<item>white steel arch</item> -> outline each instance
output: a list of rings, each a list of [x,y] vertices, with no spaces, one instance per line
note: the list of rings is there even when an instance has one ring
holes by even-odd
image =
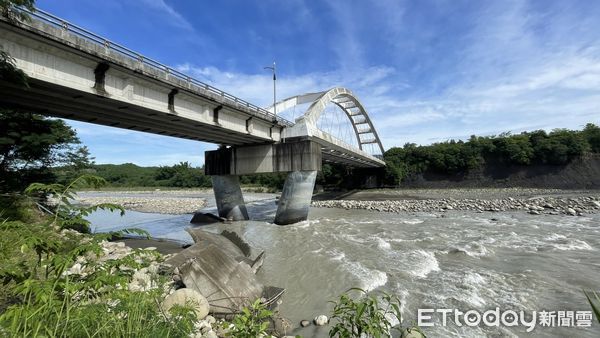
[[[299,105],[312,102],[304,115],[296,119],[296,125],[290,129],[304,129],[303,132],[309,135],[312,135],[311,131],[317,130],[317,122],[328,104],[333,103],[344,111],[353,127],[360,150],[363,150],[363,146],[369,144],[376,144],[383,155],[384,149],[378,135],[366,110],[355,95],[348,88],[336,87],[323,92],[299,95],[285,99],[276,103],[277,111],[282,111],[293,107]],[[272,106],[267,109],[272,112],[274,107]],[[290,136],[299,136],[292,132]]]

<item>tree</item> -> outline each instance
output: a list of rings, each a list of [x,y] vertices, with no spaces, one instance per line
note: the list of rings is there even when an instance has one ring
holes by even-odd
[[[2,45],[0,45],[0,81],[6,81],[23,86],[27,86],[27,77],[24,72],[17,68],[14,59],[4,51]],[[31,11],[35,10],[34,5],[35,0],[0,0],[0,14],[12,21],[16,19],[24,21],[28,20],[29,16],[23,12],[13,10],[17,6],[21,6]]]
[[[5,81],[16,84],[22,87],[28,87],[26,74],[21,70],[17,68],[14,60],[12,57],[2,50],[2,46],[0,44],[0,81]]]
[[[0,190],[11,191],[19,191],[34,181],[47,181],[54,177],[50,169],[51,167],[72,165],[83,166],[89,162],[87,148],[78,147],[80,142],[74,130],[61,120],[47,118],[36,114],[2,110],[0,111]]]
[[[156,174],[155,179],[162,182],[166,186],[190,188],[191,187],[210,187],[211,185],[210,178],[204,175],[202,168],[195,168],[188,162],[181,162],[170,167],[161,167]]]
[[[10,19],[14,19],[16,18],[24,21],[29,19],[29,17],[26,13],[19,11],[15,11],[15,7],[22,7],[27,9],[31,11],[35,10],[34,4],[36,0],[0,0],[0,14]]]
[[[584,136],[586,139],[590,147],[591,151],[596,153],[600,153],[600,127],[599,127],[592,123],[587,123],[583,131]]]

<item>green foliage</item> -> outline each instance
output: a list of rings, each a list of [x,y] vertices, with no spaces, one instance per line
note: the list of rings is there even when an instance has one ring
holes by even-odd
[[[378,299],[377,294],[370,294],[361,289],[353,288],[342,294],[337,302],[333,302],[334,304],[333,314],[330,319],[338,321],[329,331],[329,336],[343,338],[360,337],[364,336],[377,338],[384,337],[391,337],[392,329],[401,332],[401,326],[393,327],[390,318],[394,318],[401,323],[400,302],[398,298],[383,292],[379,293],[381,300]],[[355,299],[349,295],[353,291],[358,292],[361,298]]]
[[[96,175],[105,179],[109,187],[171,187],[186,188],[199,187],[206,188],[212,186],[210,177],[204,175],[203,168],[194,167],[188,162],[182,162],[173,166],[151,167],[141,167],[131,163],[119,164],[93,164],[81,166],[83,169],[74,171],[80,173],[84,172]],[[61,182],[67,181],[68,177],[69,167],[61,167],[54,170]]]
[[[155,178],[159,183],[161,185],[172,187],[188,188],[195,187],[212,187],[210,177],[204,175],[202,168],[193,168],[189,162],[181,162],[170,167],[160,167],[157,172]]]
[[[408,143],[401,147],[394,147],[385,152],[384,159],[387,165],[386,170],[386,182],[396,185],[408,178],[418,174],[428,173],[442,175],[463,175],[474,169],[481,168],[485,165],[519,165],[523,166],[538,164],[563,165],[588,152],[600,153],[600,128],[592,124],[588,124],[583,131],[575,131],[564,129],[556,129],[549,133],[541,130],[513,135],[506,133],[497,136],[481,137],[473,136],[466,142],[452,140],[425,146]]]
[[[224,323],[223,327],[228,333],[226,335],[237,338],[253,338],[267,335],[267,329],[269,326],[269,319],[273,316],[273,312],[269,311],[258,299],[252,303],[249,307],[244,307],[241,314],[236,315],[230,323]]]
[[[596,153],[600,153],[600,127],[597,126],[591,123],[588,123],[585,127],[583,131],[583,135],[586,139],[588,144],[590,145],[591,151]]]
[[[2,50],[2,46],[0,44],[0,81],[6,81],[17,85],[21,87],[28,87],[28,79],[26,74],[21,70],[16,67],[15,61],[12,57]]]
[[[9,192],[20,191],[32,182],[49,182],[55,178],[50,169],[52,166],[71,165],[71,159],[81,161],[82,150],[77,146],[80,142],[76,135],[75,131],[62,120],[50,119],[35,114],[4,110],[0,110],[0,192]]]
[[[27,189],[28,193],[49,194],[57,200],[56,211],[51,224],[0,221],[0,285],[0,331],[10,336],[37,337],[126,337],[144,336],[157,337],[188,337],[193,330],[194,312],[189,308],[178,308],[169,315],[162,313],[159,306],[163,291],[161,287],[136,292],[126,290],[136,271],[164,258],[158,252],[137,249],[122,257],[98,259],[104,252],[101,244],[110,238],[129,233],[148,235],[143,231],[131,229],[105,234],[89,235],[66,229],[82,222],[84,216],[97,209],[105,207],[123,210],[118,206],[109,205],[85,207],[72,205],[73,189],[86,185],[96,186],[105,183],[101,178],[87,175],[80,177],[66,186],[59,184],[33,184]],[[167,276],[154,275],[154,285],[161,286],[167,282]],[[71,269],[78,264],[82,269]]]
[[[81,232],[90,232],[90,222],[84,218],[93,212],[99,209],[114,211],[119,210],[122,216],[125,211],[123,207],[118,205],[106,203],[89,206],[77,205],[73,204],[73,201],[76,196],[76,190],[85,187],[92,187],[97,188],[107,183],[100,177],[91,175],[82,175],[67,185],[55,183],[54,184],[32,183],[24,192],[31,195],[40,195],[44,197],[49,197],[56,200],[53,223],[62,228],[74,229]]]
[[[72,181],[83,174],[89,174],[93,172],[92,166],[94,165],[94,159],[91,155],[87,146],[83,146],[65,154],[65,161],[69,164],[62,166],[53,168],[52,170],[56,177],[56,181],[59,183],[67,183]]]
[[[27,75],[21,70],[16,67],[15,60],[9,54],[4,51],[2,46],[0,44],[0,81],[6,81],[22,87],[29,87]],[[14,21],[18,20],[25,21],[29,20],[29,15],[21,11],[15,10],[15,7],[20,6],[25,8],[31,11],[35,10],[34,5],[34,0],[0,0],[0,14],[9,20]]]
[[[159,167],[140,167],[131,163],[126,163],[117,165],[113,164],[96,164],[91,166],[90,172],[105,179],[110,187],[138,187],[145,186],[150,187],[159,185],[155,178]]]
[[[248,186],[254,186],[265,187],[270,188],[272,192],[279,190],[283,187],[287,174],[288,173],[261,173],[263,174],[248,175],[244,175],[240,176],[240,184]]]
[[[65,231],[58,232],[44,224],[27,224],[19,222],[6,222],[0,225],[0,257],[3,261],[0,271],[0,281],[2,285],[0,316],[0,329],[11,336],[36,337],[132,337],[139,336],[162,337],[187,337],[192,330],[193,311],[183,308],[169,316],[165,316],[157,305],[162,297],[163,290],[159,288],[136,292],[127,291],[126,284],[132,280],[133,270],[148,266],[151,260],[162,259],[158,253],[138,249],[121,259],[95,260],[102,251],[100,243],[112,234],[91,236]],[[85,265],[89,273],[81,274],[66,271],[77,262],[81,262],[82,257],[87,257]],[[166,277],[156,276],[158,286],[166,282]]]
[[[18,194],[4,194],[0,196],[0,213],[4,219],[12,221],[37,222],[42,220],[42,214],[38,211],[34,202],[31,198]]]
[[[585,294],[591,306],[595,316],[599,323],[600,323],[600,296],[598,293],[594,292],[589,292],[589,293],[584,291]]]
[[[30,18],[28,14],[21,11],[15,10],[15,7],[23,7],[31,11],[35,10],[34,4],[36,0],[0,0],[0,14],[5,17],[7,17],[9,20],[13,20],[17,19],[23,21],[28,21]]]

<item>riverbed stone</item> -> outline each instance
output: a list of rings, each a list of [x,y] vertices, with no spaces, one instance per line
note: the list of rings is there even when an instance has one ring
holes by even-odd
[[[209,315],[204,319],[207,322],[212,325],[212,324],[216,323],[216,319],[213,316]]]
[[[218,338],[217,332],[216,334],[213,330],[211,330],[209,331],[202,336],[205,338]]]
[[[319,326],[323,326],[327,324],[328,322],[328,317],[324,315],[320,315],[316,317],[315,316],[314,321],[315,325]]]
[[[407,328],[402,331],[401,338],[424,338],[424,336],[422,333],[415,329]]]
[[[309,320],[302,320],[300,323],[300,324],[302,327],[306,327],[310,325],[311,324]]]
[[[280,336],[284,335],[291,331],[293,327],[291,322],[287,319],[283,317],[279,316],[275,316],[272,320],[273,324],[273,327],[276,333]]]
[[[187,288],[183,288],[177,290],[171,294],[166,297],[161,305],[162,309],[165,313],[169,313],[169,311],[172,307],[176,305],[183,306],[191,306],[196,315],[197,319],[204,319],[208,314],[210,309],[210,305],[205,297],[197,291],[192,289]]]

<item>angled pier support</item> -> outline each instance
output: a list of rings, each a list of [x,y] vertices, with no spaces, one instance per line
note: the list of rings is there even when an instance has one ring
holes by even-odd
[[[244,220],[248,218],[239,183],[238,175],[275,172],[288,172],[288,174],[278,206],[275,223],[283,225],[295,223],[307,219],[311,200],[317,174],[317,171],[321,170],[322,160],[321,146],[315,142],[304,139],[299,140],[289,140],[285,143],[266,144],[264,145],[223,148],[205,153],[205,174],[212,176],[214,192],[220,216],[236,220]]]
[[[291,224],[306,220],[308,218],[309,210],[317,174],[316,170],[310,171],[294,171],[289,173],[286,179],[281,196],[279,200],[277,211],[274,223],[280,225],[284,225]]]
[[[219,216],[232,220],[247,220],[249,219],[247,210],[244,201],[240,185],[238,176],[232,175],[214,175],[212,178],[213,188]]]

